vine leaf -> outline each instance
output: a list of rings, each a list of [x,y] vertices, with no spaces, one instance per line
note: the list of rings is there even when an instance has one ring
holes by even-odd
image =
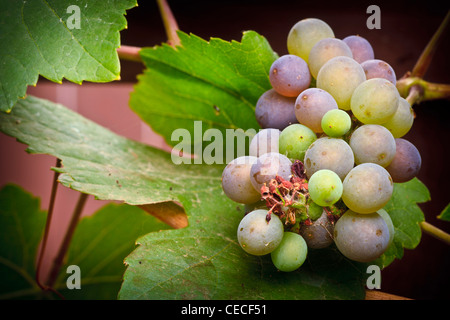
[[[122,278],[125,268],[122,260],[135,248],[135,239],[147,233],[168,229],[168,226],[164,224],[137,207],[124,205],[109,204],[102,208],[92,215],[81,219],[74,235],[67,255],[66,264],[62,267],[61,272],[55,287],[67,299],[116,299],[122,282]],[[34,281],[36,255],[43,232],[47,213],[40,209],[40,200],[34,197],[20,187],[11,184],[3,187],[0,191],[0,234],[1,238],[0,255],[0,299],[18,299],[45,298],[44,294]],[[80,269],[81,281],[79,290],[71,290],[67,288],[66,280],[70,275],[65,272],[70,265],[77,265]]]
[[[392,197],[388,203],[384,208],[389,214],[393,222],[395,231],[394,236],[394,241],[382,257],[376,261],[382,267],[388,266],[395,258],[400,259],[403,257],[404,249],[413,249],[419,244],[421,237],[421,229],[419,223],[425,220],[423,212],[417,204],[426,202],[431,199],[429,191],[423,183],[416,178],[404,183],[395,183]]]
[[[63,167],[54,169],[60,172],[59,181],[65,186],[84,193],[91,194],[102,200],[117,200],[133,205],[143,205],[174,201],[182,202],[185,198],[194,196],[199,192],[222,193],[220,181],[223,165],[174,165],[169,153],[119,136],[59,104],[31,96],[25,99],[19,100],[10,114],[0,114],[0,130],[24,143],[29,145],[27,152],[32,153],[49,154],[61,159]]]
[[[0,0],[0,44],[0,58],[2,62],[0,66],[0,110],[9,112],[18,99],[25,96],[27,85],[36,85],[39,74],[52,81],[60,83],[64,78],[76,83],[80,83],[85,80],[96,82],[109,82],[120,78],[120,64],[116,50],[120,45],[120,37],[119,32],[126,27],[125,11],[137,5],[136,0],[103,1],[86,0],[82,1],[62,0],[49,0],[45,1],[33,0]],[[69,9],[75,5],[79,10],[79,28],[71,26],[75,11]]]
[[[24,295],[27,296],[40,291],[34,279],[35,273],[35,262],[36,255],[43,232],[46,220],[46,213],[40,210],[40,203],[38,199],[25,192],[19,187],[12,185],[6,185],[0,191],[0,299],[18,298]]]
[[[214,37],[208,42],[194,35],[188,35],[180,31],[178,34],[182,44],[174,48],[166,44],[152,48],[144,48],[139,52],[147,68],[143,74],[138,77],[138,82],[130,98],[130,107],[156,132],[162,135],[168,144],[174,146],[176,142],[172,141],[172,133],[177,129],[186,129],[192,138],[187,146],[192,153],[196,154],[196,146],[203,142],[203,135],[207,129],[214,128],[220,130],[224,137],[227,129],[255,129],[259,127],[254,115],[255,105],[262,93],[271,88],[268,75],[271,64],[277,57],[265,38],[253,31],[244,32],[241,42],[234,41],[228,42]],[[200,134],[195,133],[194,120],[201,121],[202,125]]]
[[[441,213],[442,214],[438,215],[438,218],[445,221],[450,221],[450,202],[444,209]]]

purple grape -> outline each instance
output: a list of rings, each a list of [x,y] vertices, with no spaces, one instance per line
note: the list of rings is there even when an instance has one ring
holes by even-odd
[[[298,56],[289,54],[280,57],[273,63],[270,69],[269,77],[272,87],[280,94],[287,97],[297,97],[301,92],[309,87],[311,80],[311,76],[308,65],[303,59]]]
[[[323,132],[321,121],[325,113],[333,109],[338,109],[338,106],[334,98],[327,91],[317,88],[309,88],[301,93],[297,98],[295,104],[295,114],[298,121],[302,124],[308,127],[312,130],[317,133]]]
[[[396,152],[394,157],[390,165],[386,167],[394,182],[400,183],[409,181],[416,176],[420,170],[421,166],[421,157],[419,152],[417,148],[410,142],[402,138],[395,138],[396,148]]]
[[[256,105],[255,114],[257,121],[262,128],[272,128],[282,130],[291,124],[298,123],[294,110],[296,98],[285,97],[277,93],[274,89],[270,89],[261,95]]]
[[[353,55],[353,59],[354,59],[359,63],[361,63],[367,60],[375,59],[374,58],[374,52],[372,47],[370,43],[364,38],[360,36],[356,35],[352,35],[343,39],[344,42],[349,46],[351,50]]]
[[[396,83],[396,75],[394,70],[389,64],[382,60],[376,59],[372,59],[370,60],[364,61],[361,65],[366,75],[366,79],[379,78],[383,78],[389,81],[395,85]]]

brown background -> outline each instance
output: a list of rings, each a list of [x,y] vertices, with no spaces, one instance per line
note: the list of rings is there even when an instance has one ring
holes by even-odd
[[[366,26],[366,8],[373,3],[360,1],[354,3],[342,1],[169,1],[181,30],[193,33],[204,38],[217,37],[227,40],[240,40],[243,30],[254,30],[265,36],[279,55],[287,54],[286,37],[291,27],[300,19],[314,17],[324,20],[333,28],[336,37],[341,39],[352,34],[359,34],[370,41],[375,51],[375,57],[386,61],[393,66],[399,78],[412,67],[447,12],[448,6],[441,2],[427,1],[393,1],[377,2],[381,10],[381,30],[369,30]],[[127,107],[130,92],[137,76],[143,69],[139,63],[122,62],[122,80],[111,85],[86,83],[82,86],[66,83],[58,86],[41,79],[36,88],[30,88],[29,93],[62,103],[119,134],[163,148],[167,148],[163,140],[140,122],[139,118]],[[449,128],[450,106],[449,101],[432,101],[415,106],[417,116],[412,131],[404,137],[414,143],[421,153],[423,163],[419,178],[430,190],[432,201],[421,206],[428,221],[450,233],[450,225],[435,218],[449,202],[449,189],[450,175],[449,162],[450,132]],[[449,287],[450,255],[449,246],[424,234],[418,247],[414,250],[406,250],[402,260],[397,260],[382,272],[382,291],[417,299],[450,299]],[[42,198],[42,208],[47,209],[52,176],[50,169],[55,163],[55,158],[43,155],[29,155],[24,152],[24,146],[1,134],[0,139],[0,185],[10,182],[18,183],[33,194]],[[139,6],[127,12],[128,29],[122,32],[122,44],[138,46],[151,46],[160,44],[167,39],[155,1],[140,1]],[[57,215],[52,226],[49,259],[58,246],[58,241],[64,232],[68,217],[77,199],[77,193],[60,186],[55,210]],[[434,82],[450,83],[449,68],[449,33],[447,32],[425,78]],[[90,198],[84,214],[90,214],[105,203]]]

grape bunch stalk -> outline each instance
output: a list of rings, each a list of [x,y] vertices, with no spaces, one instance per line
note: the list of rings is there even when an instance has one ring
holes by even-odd
[[[288,53],[275,60],[269,71],[269,78],[272,88],[261,95],[256,104],[255,117],[262,129],[251,140],[248,156],[240,157],[227,164],[222,175],[223,192],[232,200],[245,205],[246,213],[237,228],[237,239],[243,250],[252,255],[270,255],[275,267],[280,271],[289,272],[300,268],[306,259],[309,250],[321,249],[334,244],[346,258],[360,262],[370,262],[380,257],[392,243],[394,235],[392,220],[384,208],[392,196],[394,184],[406,182],[417,176],[421,166],[421,157],[417,148],[402,137],[413,127],[414,113],[410,103],[400,95],[396,85],[396,71],[386,62],[375,58],[374,50],[367,40],[355,34],[341,40],[336,38],[331,27],[321,19],[309,18],[298,21],[291,29],[287,38]]]

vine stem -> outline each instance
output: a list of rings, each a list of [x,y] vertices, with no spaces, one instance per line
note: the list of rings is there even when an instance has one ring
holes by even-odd
[[[143,48],[139,47],[123,45],[117,49],[117,52],[120,59],[137,62],[142,62],[141,55],[140,57],[139,51]]]
[[[57,180],[59,176],[59,172],[55,171],[53,177],[51,193],[48,211],[42,244],[37,263],[35,276],[35,280],[37,284],[42,290],[46,291],[50,291],[54,293],[60,297],[60,298],[64,299],[64,297],[56,290],[51,287],[46,285],[41,282],[40,277],[40,273],[42,265],[43,257],[45,253],[47,245],[50,227],[53,214],[56,197],[58,182]],[[55,167],[60,169],[61,165],[61,160],[57,158]]]
[[[53,262],[52,267],[49,274],[48,281],[48,286],[53,287],[57,279],[62,265],[74,233],[81,215],[88,196],[87,194],[81,193],[78,200],[70,221],[69,226],[59,250]]]
[[[442,35],[446,30],[447,27],[450,20],[450,11],[449,11],[442,22],[437,30],[432,37],[419,58],[414,67],[410,75],[413,77],[423,78],[431,62],[438,45],[442,39]]]
[[[177,32],[179,29],[177,22],[166,0],[157,0],[157,2],[163,22],[166,32],[168,39],[168,45],[175,46],[180,45],[180,40]]]
[[[427,222],[424,221],[420,223],[421,228],[424,232],[433,237],[444,242],[448,245],[450,245],[450,234],[449,234]]]

